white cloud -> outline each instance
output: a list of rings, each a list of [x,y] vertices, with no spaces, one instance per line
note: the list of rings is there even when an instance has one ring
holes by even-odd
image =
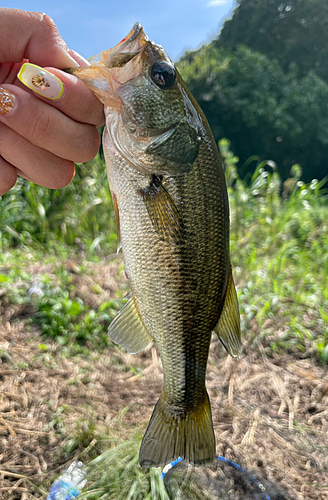
[[[211,0],[207,3],[207,7],[214,7],[223,5],[229,2],[227,1],[229,0]]]

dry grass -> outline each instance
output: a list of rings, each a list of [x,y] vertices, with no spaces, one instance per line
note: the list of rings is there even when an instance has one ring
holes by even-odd
[[[316,366],[308,360],[294,360],[291,356],[279,357],[270,360],[259,352],[244,356],[238,361],[227,358],[210,367],[208,386],[210,390],[217,443],[217,451],[222,455],[240,464],[244,467],[256,471],[282,487],[299,500],[328,499],[328,411],[328,377],[322,367]]]
[[[27,331],[25,323],[26,310],[16,306],[3,311],[0,327],[0,500],[46,499],[49,484],[56,474],[75,457],[86,462],[114,443],[131,436],[139,427],[144,430],[161,390],[162,378],[161,364],[155,347],[133,356],[112,348],[100,355],[94,351],[87,359],[62,357],[60,346],[49,342],[47,352],[39,349],[40,338],[37,330]],[[214,425],[217,441],[217,453],[236,462],[281,487],[297,500],[328,500],[328,372],[320,365],[308,360],[300,360],[289,355],[268,359],[261,349],[254,353],[245,342],[243,355],[236,361],[224,355],[217,339],[213,337],[207,374],[207,385],[211,399]],[[94,268],[91,281],[87,278],[79,285],[87,297],[88,283],[95,279]],[[89,286],[89,301],[99,301],[99,289],[94,293]],[[109,295],[117,290],[114,279],[112,290],[106,291]]]

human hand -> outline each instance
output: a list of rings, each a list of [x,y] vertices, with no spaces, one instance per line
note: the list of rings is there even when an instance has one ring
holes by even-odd
[[[68,184],[74,176],[74,162],[83,162],[91,160],[96,154],[100,145],[100,138],[97,128],[104,123],[103,106],[83,83],[75,77],[59,70],[70,67],[85,66],[89,63],[72,50],[68,50],[53,21],[44,14],[13,9],[0,8],[0,197],[16,183],[17,175],[48,188],[60,188]],[[56,77],[44,73],[45,81],[40,73],[44,67]],[[42,67],[22,66],[26,61]],[[16,77],[21,68],[22,78],[25,85]],[[26,83],[35,91],[28,90]]]

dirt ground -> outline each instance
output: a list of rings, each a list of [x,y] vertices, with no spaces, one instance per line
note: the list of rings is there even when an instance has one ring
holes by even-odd
[[[91,352],[90,359],[64,358],[59,345],[41,340],[38,330],[26,328],[27,311],[19,305],[3,309],[0,304],[1,323],[0,328],[0,500],[46,499],[44,479],[51,478],[73,458],[74,452],[63,456],[62,446],[84,422],[94,421],[98,425],[110,427],[123,439],[130,432],[139,428],[144,431],[153,408],[160,394],[163,376],[157,349],[152,345],[142,353],[133,356],[113,348],[101,354]],[[311,360],[295,358],[291,355],[268,358],[261,347],[255,352],[244,342],[243,352],[238,361],[226,356],[218,340],[213,336],[207,372],[207,387],[210,395],[217,446],[217,453],[235,462],[284,489],[291,498],[299,500],[328,500],[328,370]],[[115,293],[115,280],[112,275],[112,288],[105,291],[102,300]],[[96,280],[102,286],[101,279],[106,279],[106,273],[100,270]],[[90,265],[90,276],[95,280],[96,266]],[[97,439],[87,443],[87,452],[94,446]],[[81,278],[81,290],[91,278]],[[45,352],[39,349],[40,342],[49,346]],[[83,451],[79,450],[79,458],[83,460]]]

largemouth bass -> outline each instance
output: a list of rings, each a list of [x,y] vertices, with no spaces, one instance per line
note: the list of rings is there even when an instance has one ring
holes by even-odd
[[[153,339],[158,346],[164,370],[164,387],[153,413],[141,445],[139,458],[142,467],[163,466],[179,456],[195,465],[214,461],[216,450],[209,399],[205,385],[205,375],[212,331],[216,332],[230,355],[237,356],[240,349],[240,329],[237,297],[232,277],[229,253],[229,208],[224,174],[216,145],[205,116],[163,48],[148,39],[138,22],[125,39],[112,49],[91,58],[91,66],[70,70],[89,86],[105,106],[106,121],[103,142],[109,182],[115,209],[118,234],[123,252],[126,272],[131,288],[131,295],[109,328],[109,337],[132,353],[143,350]]]

